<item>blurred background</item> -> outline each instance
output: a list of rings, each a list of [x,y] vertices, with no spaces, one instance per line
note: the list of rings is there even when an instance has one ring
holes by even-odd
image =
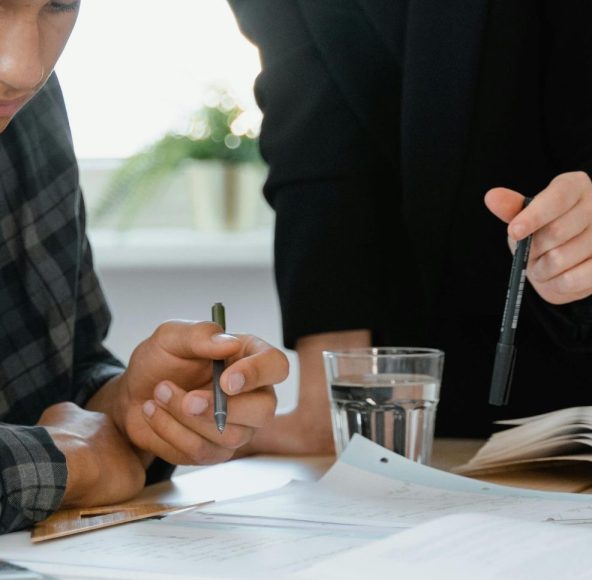
[[[257,50],[242,37],[231,12],[224,0],[169,0],[165,3],[149,0],[84,0],[75,30],[57,68],[67,104],[88,215],[89,232],[97,268],[115,318],[107,345],[126,362],[133,348],[166,318],[208,319],[212,303],[220,300],[226,304],[228,331],[254,333],[276,345],[281,345],[280,317],[272,271],[273,215],[260,192],[267,171],[258,154],[257,141],[261,118],[252,94],[253,82],[260,69]],[[295,358],[289,352],[293,375],[277,389],[281,410],[290,409],[296,402]]]

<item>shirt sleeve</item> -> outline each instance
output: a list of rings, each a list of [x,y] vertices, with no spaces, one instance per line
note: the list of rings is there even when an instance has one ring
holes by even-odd
[[[108,332],[111,321],[111,315],[93,265],[92,251],[85,233],[85,222],[84,205],[81,197],[80,221],[83,237],[79,278],[77,314],[75,333],[73,381],[74,402],[83,408],[87,402],[109,379],[120,374],[125,367],[104,345],[104,341]]]
[[[61,503],[66,489],[67,473],[65,457],[53,442],[45,428],[37,426],[29,427],[0,424],[0,533],[7,533],[28,527],[35,522],[47,518]]]

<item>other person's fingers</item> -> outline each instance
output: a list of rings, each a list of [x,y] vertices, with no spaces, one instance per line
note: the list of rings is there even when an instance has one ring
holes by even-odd
[[[563,273],[573,269],[580,264],[587,261],[592,256],[592,228],[586,228],[584,232],[571,239],[565,243],[553,247],[538,257],[531,257],[531,262],[529,266],[529,276],[532,281],[542,283],[558,277]],[[570,283],[577,284],[575,279]],[[579,277],[574,274],[574,278]],[[557,284],[561,284],[558,279]]]
[[[590,186],[590,180],[584,172],[573,172],[560,175],[553,179],[545,189],[538,193],[531,203],[512,219],[508,227],[508,232],[511,237],[516,240],[522,239],[546,226],[565,214],[580,202]]]
[[[500,187],[496,187],[487,192],[484,199],[486,205],[489,210],[501,220],[508,224],[523,208],[524,200],[524,196],[517,192],[507,188]]]

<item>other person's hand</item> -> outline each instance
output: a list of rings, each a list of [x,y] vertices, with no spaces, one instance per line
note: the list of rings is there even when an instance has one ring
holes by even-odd
[[[144,486],[145,472],[143,465],[129,443],[116,427],[111,419],[105,414],[85,410],[72,403],[65,402],[53,405],[45,410],[37,424],[45,427],[56,445],[66,457],[68,476],[65,494],[61,507],[106,505],[121,502],[139,493]]]
[[[288,372],[288,361],[283,353],[256,337],[249,335],[230,335],[223,333],[218,325],[208,322],[169,321],[159,326],[153,335],[139,345],[133,353],[127,370],[105,387],[92,404],[94,408],[109,406],[118,426],[130,439],[134,445],[173,464],[212,464],[230,459],[236,450],[250,441],[256,430],[262,427],[273,418],[276,406],[276,398],[272,385],[285,379]],[[213,415],[212,360],[225,359],[228,365],[221,377],[221,386],[228,396],[228,411],[226,427],[223,433],[218,432]]]
[[[533,234],[527,271],[527,276],[531,284],[542,298],[553,304],[564,304],[588,297],[592,294],[592,182],[585,172],[572,172],[559,175],[523,209],[523,196],[517,192],[504,188],[495,188],[486,193],[485,202],[490,211],[507,223],[510,244],[513,250],[517,241]]]

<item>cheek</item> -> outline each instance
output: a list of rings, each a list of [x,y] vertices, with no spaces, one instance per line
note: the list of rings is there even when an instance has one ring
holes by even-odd
[[[67,43],[76,21],[76,15],[69,16],[67,17],[49,17],[41,24],[40,47],[40,52],[47,78],[51,74]]]

